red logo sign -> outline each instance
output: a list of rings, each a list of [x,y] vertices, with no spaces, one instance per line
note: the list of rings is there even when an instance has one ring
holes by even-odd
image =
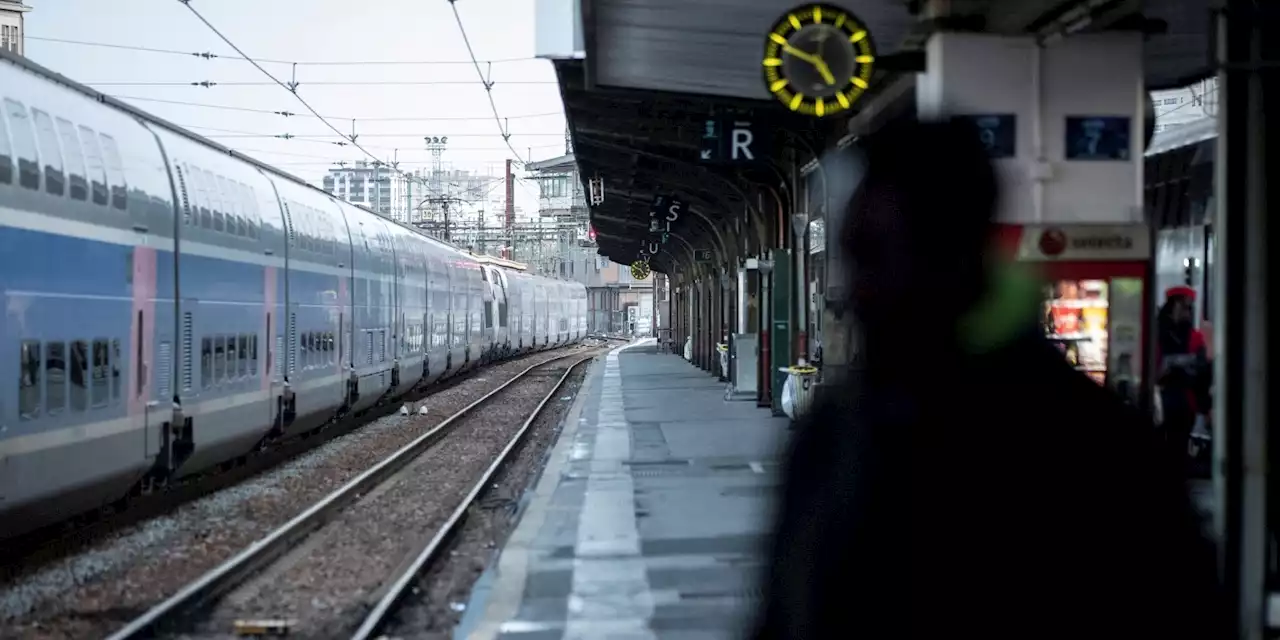
[[[1039,240],[1039,249],[1047,256],[1055,256],[1059,255],[1065,251],[1067,247],[1067,238],[1065,233],[1058,229],[1049,229],[1043,232]]]

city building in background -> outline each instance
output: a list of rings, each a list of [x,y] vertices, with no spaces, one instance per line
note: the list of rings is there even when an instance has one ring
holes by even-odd
[[[629,267],[614,263],[599,255],[590,226],[588,206],[574,155],[568,153],[558,157],[530,163],[526,166],[530,179],[539,186],[539,210],[532,231],[536,240],[517,248],[516,258],[540,273],[584,283],[588,292],[588,329],[593,332],[650,334],[654,323],[654,276],[641,280],[633,279]],[[522,248],[528,255],[521,255]]]
[[[17,0],[0,0],[0,48],[19,55],[24,55],[24,37],[25,33],[24,14],[32,10],[32,7],[28,6]]]
[[[337,167],[331,168],[323,180],[323,187],[325,191],[341,199],[366,208],[385,216],[390,217],[393,199],[392,177],[396,172],[380,163],[357,160],[351,163],[339,162]]]

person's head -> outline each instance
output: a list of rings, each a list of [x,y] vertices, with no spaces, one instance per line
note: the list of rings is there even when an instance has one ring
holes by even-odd
[[[987,280],[986,257],[998,195],[997,177],[975,127],[963,120],[920,121],[908,119],[893,123],[860,143],[866,173],[850,204],[841,239],[852,268],[852,301],[855,313],[876,341],[902,332],[907,325],[925,322],[944,332],[940,323],[952,324],[983,295]]]
[[[1180,325],[1193,323],[1194,311],[1195,291],[1189,287],[1172,287],[1166,291],[1166,300],[1163,311],[1165,316],[1168,320]]]

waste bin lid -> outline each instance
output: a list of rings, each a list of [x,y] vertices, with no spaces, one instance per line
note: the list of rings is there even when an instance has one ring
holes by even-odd
[[[795,375],[810,375],[818,373],[818,368],[808,366],[794,366],[790,367],[784,367],[780,368],[780,371]]]
[[[716,348],[719,351],[728,351],[728,346],[725,344],[721,343],[717,343]]]

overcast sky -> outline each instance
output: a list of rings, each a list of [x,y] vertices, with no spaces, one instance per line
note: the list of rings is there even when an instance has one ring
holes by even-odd
[[[237,46],[262,63],[274,76],[289,82],[297,61],[298,93],[340,130],[349,134],[353,117],[361,145],[383,160],[400,159],[402,168],[428,167],[423,135],[449,135],[445,163],[501,175],[503,162],[512,155],[501,139],[481,82],[471,61],[447,0],[192,0],[192,5]],[[283,88],[273,85],[200,87],[146,83],[271,82],[247,62],[52,42],[49,38],[222,55],[236,54],[178,0],[33,0],[26,21],[28,58],[110,95],[126,97],[138,107],[316,183],[334,161],[366,158],[356,149],[330,144],[340,139],[318,119],[159,102],[137,98],[305,114],[307,110]],[[512,144],[523,159],[544,159],[564,153],[564,116],[550,61],[533,59],[533,0],[458,0],[457,6],[476,56],[494,83],[492,91],[500,115],[509,120]],[[521,185],[516,199],[525,210],[536,208],[533,185]],[[247,136],[243,134],[285,135],[323,137],[323,141]],[[403,64],[302,64],[318,62],[357,63],[392,60]]]

